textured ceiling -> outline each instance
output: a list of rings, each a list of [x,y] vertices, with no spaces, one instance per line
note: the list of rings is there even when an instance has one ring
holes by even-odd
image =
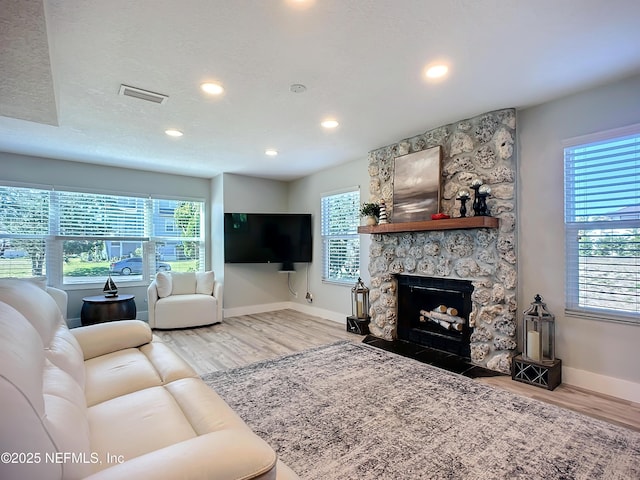
[[[527,2],[508,0],[317,0],[304,3],[291,0],[47,0],[0,0],[0,151],[206,177],[228,172],[288,180],[367,155],[369,151],[438,126],[499,108],[522,108],[640,72],[640,0],[540,0]],[[168,101],[161,106],[117,94],[121,83],[168,95]],[[423,77],[424,66],[439,59],[450,64],[450,75],[442,82],[429,82]],[[213,79],[222,82],[226,90],[221,98],[206,98],[199,89],[200,82]],[[335,131],[324,131],[318,124],[326,116],[334,116],[342,123]],[[185,132],[182,138],[168,138],[163,131],[172,126]],[[308,86],[305,93],[291,93],[288,87],[295,82]],[[265,148],[276,148],[281,154],[273,158],[264,156]]]
[[[57,114],[51,69],[43,3],[39,1],[7,1],[1,0],[0,5],[0,115],[51,125],[57,125]]]

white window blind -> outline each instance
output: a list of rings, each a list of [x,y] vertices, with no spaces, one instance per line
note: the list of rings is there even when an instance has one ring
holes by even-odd
[[[152,200],[138,197],[63,191],[55,191],[51,193],[52,203],[52,234],[55,240],[50,256],[51,270],[57,272],[62,264],[62,283],[67,285],[99,282],[106,273],[123,276],[117,283],[141,281],[147,275],[154,273],[154,269],[147,265],[144,245],[149,239],[145,227],[146,212]],[[129,263],[125,264],[114,262],[126,258],[130,258]],[[56,248],[60,242],[63,248]]]
[[[633,322],[640,322],[640,127],[632,133],[619,136],[613,133],[595,141],[582,143],[565,148],[565,224],[567,267],[567,310]]]
[[[108,274],[120,276],[117,282],[146,282],[158,271],[203,271],[205,264],[203,215],[204,202],[47,190],[0,185],[0,276],[26,277],[46,274],[51,285],[70,284],[104,283]]]
[[[112,237],[120,239],[129,238],[141,241],[145,240],[145,199],[141,198],[71,192],[54,192],[55,201],[54,218],[58,218],[59,223],[57,235],[63,237],[91,237],[95,238]]]
[[[204,229],[204,204],[200,202],[175,200],[153,200],[153,215],[151,224],[152,238],[156,247],[156,254],[160,261],[172,258],[182,260],[191,259],[193,264],[189,269],[198,271],[205,269],[204,258],[204,237],[202,233]]]
[[[0,277],[17,277],[38,276],[46,274],[46,254],[45,241],[49,232],[50,191],[28,188],[15,188],[7,186],[0,186]]]
[[[323,280],[342,283],[354,283],[360,275],[359,263],[360,251],[360,240],[357,230],[359,223],[359,206],[360,198],[359,189],[346,192],[326,195],[321,197],[321,229],[323,249]]]

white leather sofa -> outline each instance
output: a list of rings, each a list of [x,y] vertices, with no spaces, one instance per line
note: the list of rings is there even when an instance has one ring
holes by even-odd
[[[273,449],[249,429],[221,398],[202,381],[188,365],[164,344],[153,339],[147,323],[135,320],[105,323],[69,330],[55,301],[45,290],[32,283],[0,278],[0,452],[5,452],[0,463],[0,479],[11,479],[203,479],[297,479],[296,475],[278,459]]]
[[[148,310],[148,323],[151,328],[163,329],[186,328],[212,324],[221,322],[223,317],[222,308],[222,284],[215,279],[214,272],[159,272],[147,290]]]

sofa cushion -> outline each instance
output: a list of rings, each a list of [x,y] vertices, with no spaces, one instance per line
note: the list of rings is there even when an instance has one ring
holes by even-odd
[[[134,466],[133,472],[151,478],[150,470],[137,470],[135,466],[138,458],[148,464],[160,461],[155,454],[174,456],[176,449],[183,445],[187,451],[196,452],[200,450],[197,446],[198,440],[208,438],[203,450],[204,456],[217,455],[216,470],[200,474],[209,478],[272,478],[272,469],[276,461],[275,452],[259,439],[228,405],[219,396],[198,378],[189,378],[172,382],[162,387],[152,388],[137,392],[102,403],[89,409],[91,430],[102,432],[92,443],[92,449],[102,457],[107,453],[121,455]],[[188,462],[191,467],[207,469],[208,465],[197,457],[191,458],[181,451],[175,461]],[[162,478],[182,478],[186,475],[183,466],[182,471],[166,474]],[[121,425],[113,421],[113,418],[134,418],[132,422]],[[142,419],[135,418],[138,411],[149,412]],[[136,478],[141,475],[133,475],[131,470],[127,469],[128,478]],[[170,449],[158,450],[165,443]],[[150,454],[149,462],[142,459]],[[103,464],[98,469],[108,467]]]
[[[158,296],[159,298],[163,298],[171,295],[173,286],[172,285],[172,278],[171,274],[163,272],[158,272],[155,279]]]
[[[129,348],[136,348],[149,343],[153,340],[153,335],[147,323],[139,320],[121,320],[116,322],[106,322],[82,327],[74,328],[71,332],[81,347],[85,360],[104,355]]]
[[[146,357],[138,348],[131,348],[90,359],[85,362],[86,376],[85,394],[88,407],[97,404],[138,390],[161,385],[161,378]]]
[[[42,421],[45,414],[45,407],[43,395],[43,372],[45,361],[42,343],[38,334],[31,324],[17,311],[9,305],[0,302],[0,397],[2,405],[2,421],[0,421],[0,446],[3,452],[55,452],[55,446]],[[62,478],[61,464],[40,462],[39,464],[0,463],[0,478]]]
[[[140,350],[147,358],[159,375],[161,379],[162,384],[166,384],[179,379],[188,378],[199,378],[197,374],[192,367],[170,348],[165,344],[157,340],[140,347]]]
[[[196,279],[195,272],[171,272],[172,282],[172,290],[171,295],[177,295],[194,294],[196,291]]]
[[[213,271],[208,271],[204,272],[196,272],[196,294],[213,295],[213,290],[215,277]]]
[[[68,329],[56,302],[52,297],[32,282],[18,279],[0,279],[0,301],[12,306],[28,320],[38,333],[45,349],[45,356],[54,364],[71,374],[80,385],[84,386],[84,373],[82,349]]]
[[[43,421],[47,429],[59,452],[71,452],[90,459],[89,427],[88,423],[86,403],[83,390],[68,373],[47,361],[43,378],[43,389],[46,415]],[[68,462],[63,465],[64,478],[81,478],[91,473],[90,465],[83,462]]]
[[[100,480],[152,478],[169,480],[178,479],[209,480],[213,479],[298,480],[297,476],[286,466],[280,470],[282,464],[271,447],[254,433],[243,430],[229,429],[195,437],[134,458],[123,463],[115,463],[109,468],[93,474],[86,480]]]
[[[228,429],[250,429],[244,422],[219,395],[198,378],[186,378],[169,383],[165,387],[172,395],[198,435],[203,435],[207,433]]]
[[[89,359],[85,362],[86,372],[86,380],[85,393],[87,405],[92,406],[102,402],[146,388],[160,386],[178,379],[196,377],[196,372],[180,357],[172,350],[161,342],[153,342],[138,348],[129,348]]]
[[[0,301],[9,304],[21,313],[34,327],[39,334],[44,345],[48,346],[62,318],[56,303],[53,299],[34,283],[17,279],[6,278],[0,282]]]
[[[121,455],[127,461],[139,456],[195,437],[196,433],[171,394],[162,387],[154,387],[141,390],[103,402],[89,408],[89,422],[91,433],[91,447],[102,459],[108,454]],[[96,466],[98,471],[111,465],[104,463]]]

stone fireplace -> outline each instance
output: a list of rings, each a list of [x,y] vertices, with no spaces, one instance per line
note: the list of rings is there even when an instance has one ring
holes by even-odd
[[[430,230],[372,234],[369,259],[371,334],[387,340],[411,336],[408,340],[416,343],[434,341],[422,338],[428,335],[441,338],[448,349],[461,348],[461,357],[468,353],[472,363],[509,374],[511,358],[517,346],[516,335],[517,306],[516,301],[517,272],[515,190],[515,110],[507,109],[489,113],[441,127],[369,153],[370,201],[377,202],[384,199],[393,224],[393,166],[395,157],[441,145],[443,150],[441,211],[453,217],[459,217],[459,203],[455,198],[459,189],[469,186],[474,178],[480,178],[491,187],[492,193],[488,200],[489,215],[500,219],[498,228],[466,228],[434,231]],[[441,306],[455,308],[466,320],[461,330],[454,333],[431,319],[423,316],[403,295],[421,295],[436,288],[441,290],[419,310],[431,311]],[[448,295],[452,284],[461,285],[461,306]]]

